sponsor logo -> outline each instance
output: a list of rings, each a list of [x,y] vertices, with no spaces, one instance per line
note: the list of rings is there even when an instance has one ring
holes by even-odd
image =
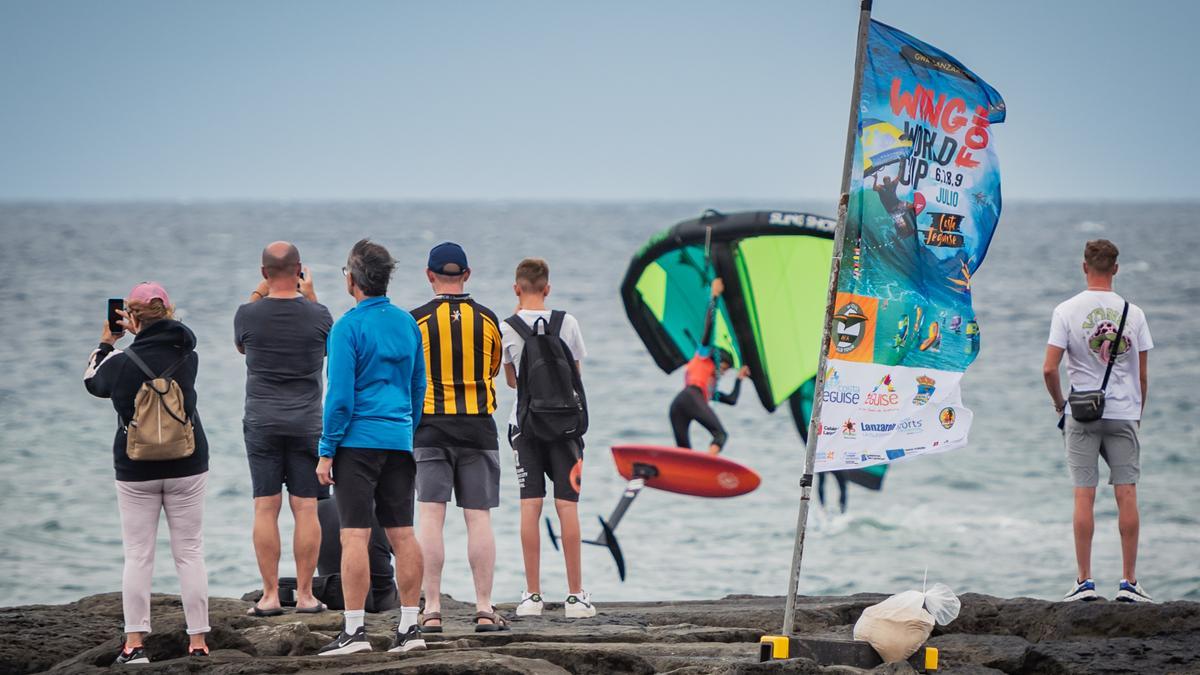
[[[889,449],[885,451],[886,455],[889,460],[895,460],[904,457],[906,453],[906,449]]]
[[[919,419],[911,418],[902,421],[897,424],[897,429],[906,434],[914,434],[921,433],[923,426],[923,422]]]
[[[854,385],[841,385],[839,372],[831,366],[827,371],[825,378],[822,396],[823,401],[828,403],[856,405],[859,403],[861,396],[859,387]]]
[[[740,482],[739,478],[735,474],[728,472],[721,472],[716,477],[718,484],[722,487],[729,490],[735,489],[739,486]]]
[[[956,414],[953,408],[947,407],[941,410],[939,414],[939,421],[944,429],[949,429],[954,426],[956,419]]]
[[[897,425],[896,423],[871,423],[863,422],[859,424],[859,429],[866,434],[873,435],[878,435],[890,433],[896,429]]]
[[[857,302],[849,302],[839,308],[834,315],[834,327],[835,331],[834,342],[835,351],[839,354],[847,354],[859,347],[870,327],[868,317]]]
[[[845,452],[843,455],[843,463],[853,465],[858,463],[858,454],[854,452]]]
[[[852,439],[856,438],[856,423],[849,419],[842,424],[841,428],[843,437],[847,439]]]
[[[864,407],[873,409],[886,410],[898,408],[900,403],[900,397],[895,391],[895,386],[890,374],[886,374],[864,398]]]
[[[834,435],[837,431],[839,427],[835,426],[823,425],[821,429],[821,436],[830,436]]]
[[[921,406],[927,404],[935,389],[936,381],[926,375],[922,375],[916,378],[917,388],[917,392],[911,401],[915,404]]]
[[[864,453],[860,455],[860,460],[864,462],[873,461],[882,461],[886,459],[883,455],[870,453]]]
[[[768,218],[768,223],[772,225],[801,226],[826,232],[834,232],[836,228],[836,221],[829,219],[807,214],[783,212],[771,212]]]
[[[929,212],[932,222],[929,229],[920,231],[925,245],[932,247],[962,248],[964,244],[964,238],[960,226],[963,216],[957,214],[936,212]]]

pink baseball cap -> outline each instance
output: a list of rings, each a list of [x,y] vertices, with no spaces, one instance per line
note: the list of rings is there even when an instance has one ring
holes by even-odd
[[[144,303],[148,304],[152,300],[157,299],[161,300],[165,306],[170,306],[170,302],[168,294],[162,286],[155,282],[142,282],[133,287],[128,297],[129,301]]]

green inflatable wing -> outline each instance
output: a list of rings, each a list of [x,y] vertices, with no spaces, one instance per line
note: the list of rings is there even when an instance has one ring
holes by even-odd
[[[833,244],[834,220],[810,214],[780,211],[758,211],[724,214],[709,210],[697,219],[685,221],[658,233],[633,256],[620,290],[628,318],[655,362],[665,373],[674,371],[688,361],[698,348],[713,277],[722,276],[725,286],[714,328],[716,344],[733,353],[737,366],[748,365],[757,395],[768,412],[787,402],[802,440],[806,438],[818,361]],[[848,471],[851,481],[879,490],[886,467]]]
[[[711,280],[719,275],[726,284],[715,326],[716,344],[733,352],[736,364],[749,366],[754,387],[763,406],[771,412],[816,375],[835,225],[834,220],[809,214],[778,211],[761,211],[724,214],[710,210],[698,219],[684,221],[656,235],[634,255],[622,284],[621,294],[629,320],[658,366],[668,373],[687,363],[699,345]]]

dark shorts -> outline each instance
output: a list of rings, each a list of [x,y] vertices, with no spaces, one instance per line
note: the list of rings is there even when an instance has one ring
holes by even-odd
[[[513,448],[521,499],[540,499],[546,496],[545,477],[549,477],[554,485],[554,499],[577,502],[580,496],[583,464],[583,442],[575,439],[552,442],[540,441],[520,434],[516,427],[509,427],[509,444]]]
[[[254,498],[278,495],[282,493],[282,486],[286,483],[290,495],[305,498],[316,498],[327,494],[327,490],[320,485],[315,474],[318,460],[318,445],[320,434],[292,436],[259,430],[244,425],[244,437],[252,484],[252,493]]]
[[[417,475],[417,499],[422,502],[448,503],[453,493],[457,506],[466,509],[489,509],[498,507],[500,473],[499,450],[457,447],[417,447],[414,451]]]
[[[334,491],[341,528],[370,528],[372,524],[370,515],[374,511],[379,525],[384,528],[411,527],[413,523],[415,469],[412,452],[405,450],[371,449],[343,447],[337,450],[333,463]]]

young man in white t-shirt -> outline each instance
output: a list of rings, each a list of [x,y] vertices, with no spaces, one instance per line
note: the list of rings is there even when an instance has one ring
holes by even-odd
[[[544,606],[540,590],[540,522],[543,503],[546,493],[545,478],[549,476],[554,484],[555,507],[560,521],[562,546],[566,567],[569,593],[564,604],[567,618],[584,618],[596,615],[589,594],[582,589],[581,540],[578,506],[583,457],[581,440],[573,439],[551,442],[537,440],[517,428],[517,405],[515,400],[509,423],[509,438],[514,454],[520,490],[520,530],[527,587],[516,610],[518,616],[540,615]],[[544,260],[530,258],[522,261],[516,268],[514,291],[519,300],[515,316],[532,328],[539,318],[551,322],[552,313],[544,303],[550,291],[548,266]],[[507,321],[501,323],[502,359],[508,387],[516,389],[524,340]],[[559,333],[578,369],[586,351],[577,320],[571,314],[564,314]]]
[[[1094,528],[1094,502],[1098,478],[1098,457],[1103,457],[1108,465],[1117,505],[1124,573],[1115,600],[1130,602],[1153,602],[1150,596],[1137,582],[1135,570],[1139,531],[1136,486],[1140,473],[1140,449],[1138,433],[1148,387],[1147,358],[1153,343],[1143,310],[1130,303],[1119,341],[1117,335],[1126,301],[1113,291],[1113,278],[1117,271],[1118,248],[1111,242],[1100,238],[1085,244],[1083,268],[1088,289],[1057,306],[1053,314],[1044,367],[1044,379],[1057,413],[1066,415],[1064,428],[1068,465],[1074,485],[1074,535],[1078,572],[1076,586],[1064,599],[1068,601],[1098,599],[1091,573],[1091,547]],[[1110,358],[1114,363],[1104,396],[1103,418],[1085,423],[1073,419],[1061,387],[1058,365],[1066,354],[1068,378],[1073,391],[1100,390]]]

